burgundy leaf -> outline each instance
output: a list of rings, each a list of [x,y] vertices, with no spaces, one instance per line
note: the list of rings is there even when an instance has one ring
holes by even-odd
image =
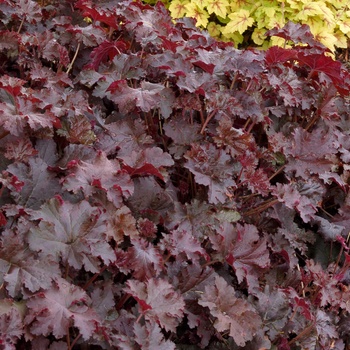
[[[200,128],[199,124],[188,124],[186,128],[183,127],[184,123],[186,123],[186,117],[179,115],[177,115],[167,120],[163,127],[165,134],[173,140],[173,144],[169,148],[169,153],[173,155],[177,159],[183,155],[188,149],[189,144],[198,142],[202,137],[199,132]],[[196,100],[192,101],[189,101],[189,107],[190,109],[194,108],[193,103]],[[185,108],[184,103],[186,102],[183,100],[180,101],[181,108]],[[184,95],[187,96],[192,96],[190,95]]]
[[[275,194],[280,202],[284,202],[286,206],[291,209],[296,209],[300,214],[305,223],[310,221],[310,220],[315,218],[315,214],[317,210],[317,207],[325,190],[324,185],[320,182],[311,180],[307,182],[298,182],[290,184],[277,184],[276,188],[274,188],[272,192]]]
[[[152,148],[147,148],[143,150],[138,152],[132,151],[130,155],[126,155],[119,157],[127,164],[122,168],[125,170],[131,175],[153,175],[163,180],[164,180],[163,176],[160,171],[164,166],[173,166],[174,162],[169,154],[164,152],[158,147],[154,147]]]
[[[117,104],[121,112],[126,113],[130,112],[134,110],[134,108],[138,107],[144,112],[148,112],[152,109],[160,106],[159,98],[164,86],[160,84],[156,84],[147,82],[141,82],[140,88],[130,88],[125,80],[120,80],[112,83],[109,87],[107,91],[111,91],[110,99]]]
[[[224,115],[221,119],[220,117],[219,125],[217,128],[217,135],[214,136],[214,140],[218,146],[225,147],[232,157],[243,155],[249,150],[252,151],[256,148],[255,142],[253,136],[249,133],[242,131],[244,130],[233,128],[233,120],[228,116]]]
[[[14,297],[18,296],[20,292],[25,290],[24,287],[30,291],[35,292],[42,288],[43,289],[48,289],[51,285],[52,279],[60,277],[59,265],[49,258],[46,261],[39,259],[36,253],[28,249],[28,247],[23,241],[23,237],[10,231],[4,231],[0,241],[0,279],[1,283],[5,283],[6,288],[10,296]],[[28,231],[23,228],[23,233]]]
[[[341,63],[337,61],[334,61],[331,57],[319,55],[320,54],[307,55],[304,53],[299,53],[297,57],[298,61],[303,64],[307,65],[311,69],[310,76],[315,72],[322,73],[326,74],[333,82],[337,86],[342,82],[341,69]]]
[[[107,223],[106,233],[109,237],[114,239],[116,243],[124,242],[123,241],[126,235],[132,238],[136,238],[140,235],[136,227],[136,220],[127,206],[123,206],[117,210],[114,205],[109,205],[111,206],[106,207],[106,212],[107,220],[106,225]]]
[[[298,226],[294,221],[295,215],[295,210],[290,209],[290,206],[286,203],[286,205],[278,204],[273,207],[275,212],[270,216],[277,219],[281,223],[281,227],[278,228],[278,232],[279,232],[288,240],[288,244],[294,248],[300,250],[301,252],[306,254],[308,250],[308,244],[312,244],[315,243],[315,235],[312,231],[303,229]],[[301,213],[304,213],[303,208]]]
[[[157,277],[163,269],[163,260],[161,255],[157,248],[148,242],[141,238],[136,238],[131,241],[133,246],[128,249],[128,265],[133,272],[133,277],[139,280],[147,280],[153,277]]]
[[[22,18],[25,17],[25,18],[28,22],[35,23],[41,20],[42,13],[41,11],[41,7],[35,1],[27,0],[19,0],[16,4],[16,17]]]
[[[146,319],[157,322],[168,331],[175,331],[183,316],[183,312],[185,304],[181,295],[173,289],[172,285],[165,280],[161,279],[150,278],[147,282],[141,282],[131,279],[127,281],[126,291],[132,295],[137,300]],[[146,308],[142,305],[147,305]]]
[[[246,300],[236,297],[234,288],[228,285],[224,278],[216,276],[215,281],[215,285],[206,285],[204,294],[202,294],[198,303],[209,308],[211,314],[215,319],[214,325],[218,332],[222,332],[229,331],[229,334],[234,340],[238,346],[245,346],[246,342],[253,339],[254,335],[261,326],[261,319],[256,311]]]
[[[301,128],[296,128],[293,137],[291,145],[285,147],[286,154],[291,155],[289,162],[286,167],[287,170],[296,171],[296,175],[308,179],[310,174],[321,174],[329,170],[330,172],[335,162],[335,154],[337,151],[334,146],[334,138],[332,134],[321,128],[318,129],[314,132],[310,133]]]
[[[148,62],[151,66],[159,69],[166,72],[167,76],[176,76],[174,77],[182,76],[186,76],[186,72],[191,71],[192,67],[191,63],[184,57],[179,53],[175,53],[166,51],[160,54],[153,55],[149,58]],[[175,42],[171,42],[173,46]]]
[[[346,305],[346,300],[349,300],[350,295],[350,291],[346,289],[342,288],[337,275],[333,276],[323,269],[321,265],[317,263],[310,259],[307,262],[307,281],[318,287],[317,292],[315,296],[315,301],[322,306],[326,306],[338,308],[339,307],[348,310],[349,308],[347,304]]]
[[[282,28],[275,28],[267,32],[266,35],[271,36],[276,36],[292,41],[296,44],[302,43],[306,43],[312,47],[325,51],[327,49],[323,45],[316,40],[315,39],[310,30],[310,27],[306,24],[292,23],[294,22],[290,21]]]
[[[259,169],[253,171],[250,169],[246,169],[242,172],[241,179],[242,183],[246,183],[248,188],[253,192],[251,193],[259,193],[265,196],[270,192],[270,182],[268,177],[266,173],[263,169],[259,168]]]
[[[5,215],[1,212],[0,213],[0,226],[5,226],[7,222]]]
[[[33,148],[32,144],[29,139],[25,139],[21,138],[22,139],[17,139],[9,142],[7,143],[6,148],[5,157],[11,160],[11,159],[17,161],[28,162],[29,158],[29,157],[34,156],[39,152]]]
[[[91,294],[92,305],[93,309],[97,312],[101,319],[105,319],[111,312],[115,307],[114,293],[115,291],[112,281],[104,281],[94,288]]]
[[[85,161],[80,161],[77,165],[72,168],[72,173],[64,180],[64,188],[76,193],[81,189],[84,193],[86,197],[91,196],[98,191],[101,190],[107,194],[107,197],[117,208],[121,206],[122,202],[122,196],[129,197],[133,192],[133,185],[128,174],[120,169],[119,161],[113,160],[109,160],[104,153],[100,151],[93,160]]]
[[[66,120],[62,120],[60,129],[57,130],[57,133],[62,136],[66,137],[69,142],[72,143],[82,144],[89,145],[95,141],[96,137],[92,129],[91,123],[82,115],[71,115]]]
[[[66,335],[69,328],[73,326],[77,328],[84,339],[87,340],[93,335],[99,323],[99,317],[90,306],[91,301],[84,290],[62,279],[58,279],[54,287],[47,291],[35,294],[27,301],[28,313],[25,319],[25,322],[29,328],[32,334],[48,336],[51,332],[56,338],[60,338]]]
[[[12,55],[12,53],[16,52],[20,43],[21,39],[21,37],[18,33],[11,31],[5,30],[7,31],[0,31],[0,49],[1,51],[6,50],[8,50],[8,55]]]
[[[201,247],[200,243],[188,232],[183,230],[173,230],[169,235],[165,235],[164,239],[161,242],[162,246],[174,256],[177,257],[183,254],[189,259],[196,261],[201,257],[207,259],[208,261],[209,257],[205,250]]]
[[[123,169],[127,171],[131,177],[136,176],[147,176],[149,175],[154,176],[159,178],[159,179],[164,181],[164,179],[161,173],[151,164],[145,164],[140,167],[136,168],[131,167],[127,165],[125,165],[124,164]]]
[[[0,124],[3,128],[15,136],[20,136],[24,130],[28,125],[34,132],[43,128],[51,128],[56,117],[39,109],[37,104],[41,101],[32,95],[30,90],[23,88],[24,81],[14,78],[6,76],[3,76],[0,81],[0,105],[3,112]]]
[[[271,340],[279,336],[280,332],[283,330],[287,323],[291,314],[292,314],[292,309],[289,302],[287,292],[279,288],[275,288],[272,286],[266,286],[264,290],[258,293],[258,297],[259,301],[258,306],[258,310],[260,315],[264,315],[263,319],[266,324],[273,324],[273,326],[269,327],[268,331]]]
[[[141,349],[150,350],[158,349],[161,350],[175,350],[176,348],[174,343],[169,340],[165,340],[160,328],[157,323],[153,322],[147,322],[143,325],[138,324],[140,323],[135,323],[134,327],[135,337],[136,342],[143,348]]]
[[[95,21],[99,21],[104,23],[113,28],[118,29],[118,22],[116,16],[115,16],[107,11],[101,11],[101,9],[97,9],[93,7],[93,5],[89,3],[89,1],[80,0],[74,5],[78,8],[82,10],[82,13],[84,17],[89,17],[93,19]]]
[[[259,236],[259,234],[255,226],[247,224],[243,226],[238,223],[236,226],[226,223],[218,230],[217,236],[210,237],[213,247],[217,251],[217,255],[221,257],[234,268],[238,281],[241,282],[246,279],[249,287],[253,290],[258,287],[258,280],[262,271],[270,265],[269,253],[266,244],[266,239]]]
[[[273,46],[267,50],[265,59],[268,66],[272,66],[279,63],[284,63],[288,61],[293,59],[293,60],[297,58],[297,51],[295,50],[285,49],[277,46]]]
[[[38,209],[43,202],[48,199],[61,192],[61,188],[58,180],[53,173],[48,171],[48,166],[41,158],[35,157],[30,157],[28,164],[22,163],[13,163],[8,167],[8,171],[16,177],[17,181],[22,182],[24,186],[17,192],[12,192],[12,195],[17,204],[24,205],[30,208]],[[13,182],[12,185],[16,185]]]
[[[112,155],[118,152],[118,156],[130,156],[131,152],[133,151],[137,152],[153,144],[153,140],[151,136],[146,133],[146,127],[144,121],[137,119],[133,120],[130,119],[126,120],[122,120],[106,125],[106,132],[99,135],[98,145],[100,149],[105,151],[108,155]]]
[[[32,250],[40,252],[44,256],[53,256],[57,262],[62,259],[74,268],[79,269],[83,266],[87,271],[98,272],[100,259],[107,264],[115,260],[115,254],[105,239],[106,224],[102,214],[97,208],[91,206],[87,201],[83,201],[77,204],[72,204],[68,202],[64,202],[61,197],[56,197],[41,207],[41,209],[31,214],[32,220],[40,220],[38,226],[31,229],[28,235],[28,239],[29,245]]]
[[[70,62],[68,50],[63,46],[59,44],[59,43],[51,31],[44,31],[38,38],[40,45],[40,51],[43,58],[49,61],[55,62],[57,58],[62,66],[67,66]]]
[[[118,40],[113,42],[109,41],[105,41],[103,42],[91,52],[90,59],[91,57],[91,63],[87,65],[95,70],[97,70],[101,62],[105,64],[107,60],[112,61],[114,57],[122,52],[125,52],[127,48],[127,43],[122,40]]]
[[[100,27],[92,25],[90,25],[82,27],[78,25],[72,26],[74,25],[70,25],[70,26],[66,28],[67,32],[72,33],[77,40],[78,42],[82,42],[85,46],[90,47],[101,44],[102,42],[106,40],[106,34],[104,30]]]
[[[20,339],[24,331],[24,327],[22,317],[22,308],[24,307],[23,303],[16,302],[9,299],[5,299],[0,300],[0,344],[4,345],[4,349],[16,349],[15,345],[18,339]]]
[[[148,218],[157,224],[162,221],[168,213],[174,206],[174,200],[170,192],[163,189],[155,179],[151,177],[141,177],[134,180],[135,189],[134,193],[128,200],[128,205],[136,216],[142,216]]]
[[[235,187],[235,182],[232,177],[235,170],[229,156],[209,143],[205,146],[200,146],[194,143],[191,150],[186,153],[185,157],[187,160],[185,166],[194,174],[196,183],[203,185],[208,186],[208,201],[215,204],[225,202],[229,193],[231,187]]]

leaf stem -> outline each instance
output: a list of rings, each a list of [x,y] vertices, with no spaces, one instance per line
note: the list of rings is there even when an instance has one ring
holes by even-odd
[[[143,316],[143,314],[141,313],[136,320],[135,323],[138,324]]]
[[[95,273],[93,277],[91,278],[90,279],[83,287],[84,291],[85,290],[99,277],[97,276],[101,275],[107,268],[106,264],[99,272]]]
[[[236,71],[233,78],[229,89],[232,90],[234,86],[234,85],[236,82],[238,75],[237,71]]]
[[[68,324],[67,328],[67,332],[66,336],[67,346],[68,350],[71,350],[70,338],[70,334],[69,330],[70,326]]]
[[[305,285],[302,279],[301,280],[301,284],[302,294],[305,299],[306,294],[305,293]],[[301,279],[302,277],[302,275],[299,263],[297,264],[297,268],[300,274],[301,274]]]
[[[286,166],[287,165],[284,165],[280,167],[274,174],[270,176],[268,180],[270,181],[276,176],[283,171]]]
[[[314,327],[314,323],[312,323],[307,327],[294,338],[289,341],[288,344],[289,345],[291,345],[301,338],[309,334]]]
[[[79,339],[80,339],[81,335],[82,334],[78,334],[73,341],[70,348],[69,349],[69,350],[73,349],[73,348]]]
[[[119,301],[117,305],[115,307],[116,310],[120,310],[124,304],[128,301],[129,298],[131,298],[131,295],[127,294],[125,294]]]
[[[2,131],[0,135],[0,139],[4,138],[5,137],[10,134],[10,132],[5,130],[3,131]]]
[[[70,70],[71,70],[76,59],[80,48],[81,43],[79,42],[76,49],[75,53],[72,60],[69,65],[67,70],[66,73],[69,74]]]
[[[267,201],[261,205],[248,211],[244,213],[245,216],[249,216],[260,213],[261,212],[278,203],[279,203],[279,200],[274,198],[272,199]]]
[[[217,109],[216,109],[212,111],[206,119],[204,123],[200,132],[200,134],[203,134],[204,132],[204,130],[207,126],[210,121],[213,117],[217,111]]]
[[[167,261],[168,263],[168,261],[172,255],[173,254],[169,253],[168,254],[165,258],[163,262],[164,265]]]
[[[17,31],[17,34],[19,34],[22,28],[24,23],[25,17],[23,17],[21,21],[20,25]]]
[[[203,265],[201,265],[201,268],[204,269],[209,266],[217,263],[221,263],[222,261],[218,259],[214,260],[208,262]]]
[[[310,131],[309,130],[316,122],[319,117],[319,114],[317,113],[315,113],[313,117],[310,121],[305,128],[306,131]]]

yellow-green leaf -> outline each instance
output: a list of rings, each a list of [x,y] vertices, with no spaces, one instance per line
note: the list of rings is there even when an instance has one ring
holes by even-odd
[[[237,31],[241,34],[243,34],[249,27],[253,25],[254,21],[254,20],[250,15],[249,11],[247,10],[242,9],[228,16],[231,20],[226,26],[223,30],[223,34],[233,33]]]
[[[210,14],[214,13],[219,16],[225,18],[227,14],[227,7],[229,6],[229,2],[226,0],[209,0],[207,7],[208,13]]]
[[[350,31],[350,11],[342,11],[342,13],[341,17],[337,20],[337,24],[339,27],[340,31],[344,33],[344,34],[348,34]]]
[[[196,5],[197,5],[198,8],[203,9],[208,6],[209,1],[207,0],[190,0],[190,3],[192,3]]]
[[[210,36],[214,37],[219,38],[221,33],[222,28],[223,27],[213,22],[210,22],[207,27],[208,33],[209,31]]]
[[[333,31],[334,33],[333,28],[329,28],[325,27],[324,22],[320,20],[315,21],[309,22],[308,22],[310,25],[310,29],[316,40],[317,40],[323,44],[327,47],[333,52],[335,51],[335,45],[338,39],[334,36]]]
[[[335,32],[334,35],[337,40],[337,43],[336,41],[335,46],[339,48],[344,48],[345,50],[348,46],[348,37],[342,32],[338,30],[338,31]]]
[[[206,27],[208,23],[208,19],[209,15],[205,10],[199,8],[196,4],[192,3],[188,3],[185,5],[186,11],[186,16],[189,17],[196,19],[196,25],[199,26]]]
[[[253,33],[252,35],[252,39],[254,42],[256,44],[260,46],[263,44],[266,38],[265,34],[267,30],[264,28],[258,29],[260,28],[255,28]]]
[[[235,47],[238,47],[239,44],[243,43],[244,39],[243,35],[239,33],[237,31],[233,33],[229,33],[225,34],[222,32],[223,36],[223,39],[226,41],[230,41],[234,43]]]
[[[298,20],[303,21],[308,21],[308,18],[311,17],[317,16],[325,21],[329,24],[334,24],[335,20],[333,12],[329,9],[325,3],[320,1],[310,1],[306,3],[305,3],[301,11],[294,17]]]
[[[256,3],[251,0],[233,0],[231,1],[230,2],[230,11],[228,12],[232,13],[238,11],[243,8],[252,8],[252,6]]]
[[[185,16],[186,12],[185,4],[189,2],[186,1],[186,2],[179,0],[173,0],[170,5],[169,8],[172,18],[181,18]]]

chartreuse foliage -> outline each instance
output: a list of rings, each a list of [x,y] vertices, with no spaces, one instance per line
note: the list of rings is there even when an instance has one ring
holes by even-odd
[[[314,39],[307,26],[290,22],[282,29],[271,30],[269,34],[298,44],[293,49],[274,46],[266,50],[238,50],[230,43],[215,40],[205,31],[200,31],[189,18],[174,23],[162,3],[152,6],[135,1],[97,0],[54,0],[37,2],[29,0],[1,0],[0,8],[0,349],[11,350],[234,350],[245,349],[292,350],[296,349],[345,350],[350,348],[350,264],[349,243],[350,221],[350,74],[341,64],[326,55],[327,49]],[[213,2],[209,11],[220,11]]]
[[[337,48],[347,48],[350,35],[350,4],[348,0],[257,0],[171,0],[166,2],[173,18],[191,17],[196,19],[196,25],[207,29],[212,36],[227,41],[233,41],[236,47],[242,43],[265,48],[275,45],[285,45],[285,40],[275,37],[267,38],[265,34],[269,30],[275,27],[282,28],[288,21],[309,25],[312,33],[316,38],[333,52]],[[155,0],[144,0],[153,4]]]

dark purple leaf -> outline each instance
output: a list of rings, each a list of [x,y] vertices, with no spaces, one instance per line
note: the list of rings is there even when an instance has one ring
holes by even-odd
[[[48,289],[51,285],[52,279],[57,278],[60,276],[59,266],[49,257],[44,261],[38,258],[37,254],[29,249],[22,239],[23,232],[16,234],[10,231],[4,231],[0,241],[0,280],[2,284],[5,283],[5,286],[10,296],[17,297],[24,287],[31,292],[35,292],[41,289]],[[23,228],[22,230],[28,234],[28,229]]]
[[[93,70],[97,70],[101,62],[105,64],[107,60],[112,61],[115,56],[126,51],[127,47],[127,45],[124,41],[120,40],[118,40],[113,42],[109,41],[105,41],[103,42],[91,52],[90,59],[91,57],[91,63],[89,63],[88,67],[95,69]]]
[[[117,208],[121,206],[122,202],[122,197],[128,198],[133,192],[133,185],[128,174],[120,168],[119,162],[115,160],[109,160],[103,152],[99,152],[94,159],[87,161],[82,161],[72,164],[72,170],[71,172],[64,182],[64,188],[75,193],[82,190],[86,197],[91,196],[98,191],[102,191],[106,193],[108,198]]]
[[[236,185],[233,179],[233,174],[235,170],[230,157],[225,153],[210,144],[200,146],[196,144],[192,144],[192,149],[185,154],[186,162],[185,167],[189,169],[194,176],[197,183],[203,185],[208,186],[208,199],[210,203],[216,204],[225,202],[230,192],[230,189]]]
[[[182,296],[177,292],[173,288],[166,280],[151,278],[146,282],[138,282],[140,281],[130,279],[127,283],[126,291],[132,295],[138,302],[141,308],[141,311],[144,315],[146,319],[157,322],[168,331],[175,331],[176,327],[182,319],[183,315],[183,310],[185,305]]]
[[[139,280],[147,280],[150,278],[159,276],[160,273],[163,269],[163,260],[160,253],[156,247],[141,238],[134,238],[132,241],[132,247],[128,249],[128,265],[131,270],[133,270],[133,277]]]
[[[146,325],[142,325],[135,323],[134,329],[135,335],[135,339],[142,349],[149,350],[157,349],[162,350],[175,350],[176,348],[174,343],[170,340],[165,340],[160,328],[157,323],[153,322],[148,322],[144,324]]]
[[[48,336],[51,333],[59,339],[67,334],[69,327],[74,325],[79,331],[85,340],[89,339],[94,333],[99,322],[98,316],[90,306],[91,302],[90,299],[84,290],[70,283],[63,279],[60,279],[55,282],[55,287],[47,291],[38,293],[34,295],[27,301],[28,313],[25,319],[25,322],[29,328],[32,334]]]
[[[16,349],[15,345],[18,339],[20,339],[24,331],[24,327],[21,314],[22,312],[21,308],[23,307],[22,303],[15,302],[10,299],[2,299],[0,302],[0,344],[4,345],[4,349]]]
[[[83,266],[86,270],[95,272],[99,271],[99,257],[107,264],[115,260],[115,255],[112,249],[106,241],[104,237],[106,228],[105,220],[101,212],[96,208],[91,206],[87,201],[83,201],[78,204],[73,204],[63,201],[60,197],[56,197],[41,207],[41,209],[31,214],[32,220],[40,220],[38,226],[31,229],[28,235],[28,240],[30,248],[34,251],[40,252],[44,256],[48,257],[52,256],[57,262],[62,259],[74,268],[79,269]]]
[[[242,282],[245,278],[251,290],[258,287],[258,280],[263,270],[269,267],[270,263],[269,254],[266,244],[266,240],[260,236],[255,226],[251,225],[243,225],[237,224],[236,226],[226,223],[217,231],[217,235],[215,237],[211,237],[210,239],[218,257],[222,258],[230,265],[234,268],[238,281]]]
[[[161,93],[164,89],[164,85],[145,82],[141,82],[140,87],[135,89],[128,86],[126,80],[120,80],[112,83],[107,90],[107,91],[111,92],[110,99],[118,105],[120,112],[125,113],[132,112],[137,106],[144,112],[148,112],[152,109],[160,106],[159,98]]]
[[[269,48],[266,53],[266,57],[265,59],[268,66],[272,66],[277,64],[280,63],[284,63],[288,61],[293,59],[293,60],[297,58],[297,52],[296,50],[292,50],[286,49],[276,46]]]
[[[12,192],[12,195],[17,204],[23,205],[29,208],[38,209],[42,203],[46,200],[63,191],[59,185],[59,182],[54,173],[48,171],[48,166],[41,158],[35,157],[31,157],[28,162],[28,164],[22,163],[13,163],[8,168],[8,172],[15,176],[18,181],[22,182],[24,186],[20,190],[19,192]]]
[[[236,298],[234,288],[227,284],[227,282],[222,277],[217,276],[215,280],[215,285],[206,285],[204,294],[201,295],[199,302],[200,305],[208,307],[211,314],[215,319],[214,325],[218,332],[222,332],[229,331],[229,335],[234,339],[238,346],[244,346],[248,340],[252,340],[254,335],[261,326],[261,319],[255,310],[248,302],[241,298]]]

